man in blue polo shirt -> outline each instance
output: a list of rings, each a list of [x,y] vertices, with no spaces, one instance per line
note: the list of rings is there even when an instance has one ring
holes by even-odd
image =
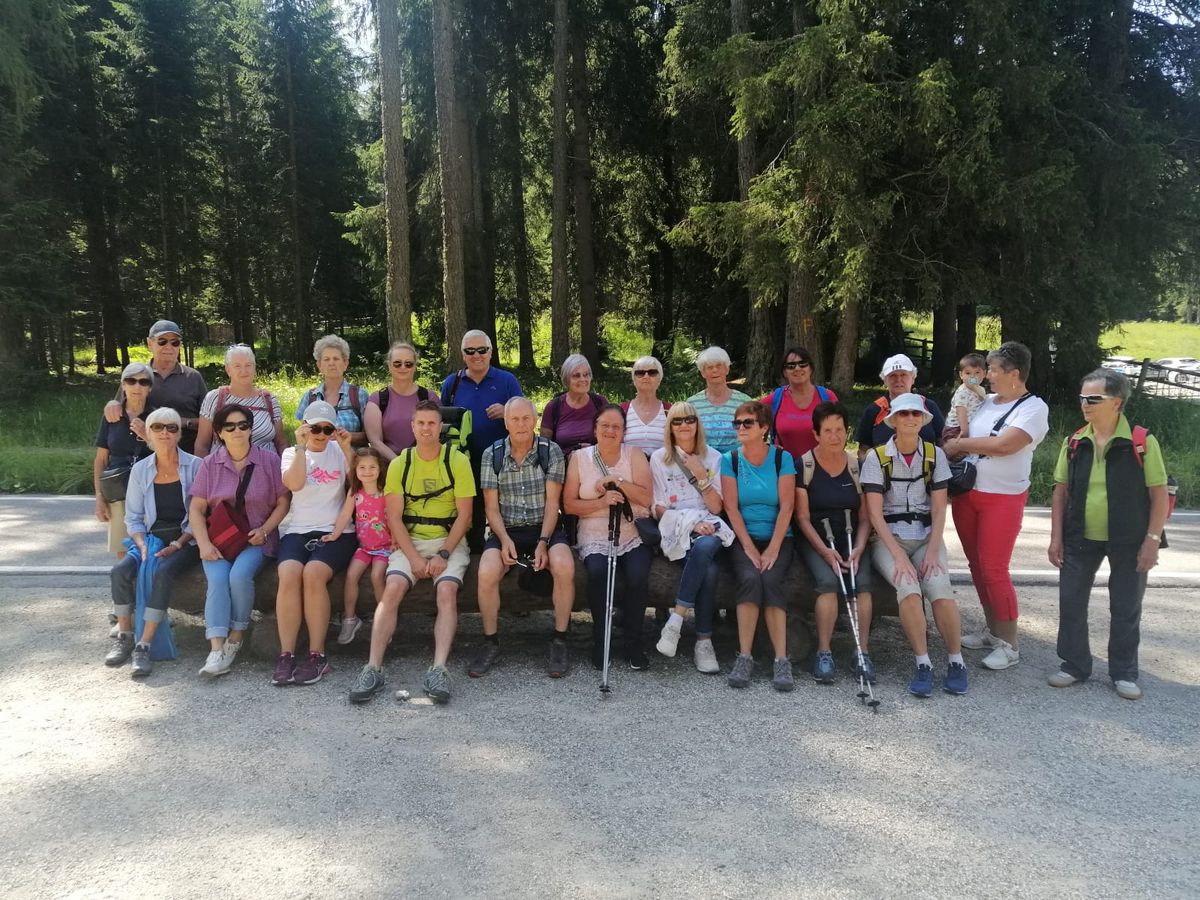
[[[477,485],[480,477],[482,457],[494,442],[507,436],[504,420],[504,405],[510,398],[524,395],[515,376],[509,372],[492,366],[492,341],[482,330],[469,330],[463,336],[461,346],[464,368],[447,376],[441,387],[442,406],[455,406],[470,410],[472,415],[472,429],[468,439],[469,456]],[[473,552],[479,552],[482,548],[485,518],[481,493],[476,496],[473,523],[468,540]]]

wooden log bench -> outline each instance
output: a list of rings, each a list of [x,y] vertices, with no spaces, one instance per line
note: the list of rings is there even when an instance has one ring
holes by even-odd
[[[815,594],[807,567],[798,557],[793,563],[786,583],[791,601],[789,608],[788,648],[791,659],[802,664],[814,653],[813,611]],[[274,609],[277,586],[276,566],[268,562],[256,579],[256,607],[264,616],[250,629],[248,647],[259,658],[273,660],[279,651]],[[656,554],[650,573],[647,607],[664,610],[673,607],[682,566]],[[200,566],[178,577],[171,599],[171,608],[196,615],[203,615],[206,581]],[[551,599],[528,593],[519,587],[515,568],[501,584],[501,615],[551,609]],[[401,606],[402,616],[414,613],[432,615],[436,612],[432,582],[423,579],[408,592]],[[473,556],[457,600],[460,614],[478,612],[476,588],[478,555]],[[889,585],[873,591],[875,617],[897,614],[895,592]],[[719,608],[733,609],[737,598],[729,568],[723,564],[717,599]],[[361,579],[358,609],[361,617],[370,618],[376,602],[369,576]],[[587,611],[585,570],[581,563],[576,565],[576,610]],[[334,619],[340,611],[344,574],[338,573],[331,582],[330,593]],[[756,652],[769,653],[761,622]],[[369,630],[364,629],[357,640],[364,641]]]

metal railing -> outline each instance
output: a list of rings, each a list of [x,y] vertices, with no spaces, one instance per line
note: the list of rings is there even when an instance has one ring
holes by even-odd
[[[1177,368],[1159,365],[1147,358],[1139,364],[1126,364],[1123,372],[1135,382],[1135,393],[1145,396],[1152,396],[1200,402],[1200,370]],[[1136,366],[1137,372],[1128,371]]]

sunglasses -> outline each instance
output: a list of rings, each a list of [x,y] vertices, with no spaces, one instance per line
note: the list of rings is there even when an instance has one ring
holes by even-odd
[[[491,347],[469,347],[462,350],[463,354],[469,356],[480,355],[484,355],[491,352]]]
[[[643,370],[634,370],[633,373],[634,377],[650,377],[657,376],[660,372],[656,369],[647,369]]]
[[[918,410],[897,410],[892,414],[897,417],[907,417],[912,416],[919,417],[924,416],[922,412]]]
[[[1085,404],[1089,406],[1095,406],[1111,398],[1105,395],[1079,395],[1079,400],[1081,404]]]
[[[391,364],[391,368],[401,369],[399,368],[409,369],[413,369],[416,364],[414,361],[404,360],[394,360]]]
[[[314,434],[333,435],[336,430],[334,425],[327,424],[325,425],[310,425],[309,427],[310,433]]]
[[[168,424],[166,423],[157,422],[150,425],[149,427],[152,432],[156,432],[167,431],[168,433],[175,434],[180,431],[180,426],[173,423]]]
[[[757,419],[753,418],[748,418],[744,419],[732,419],[732,425],[734,429],[749,429],[759,424]]]
[[[238,420],[240,421],[227,422],[222,426],[221,431],[225,433],[231,433],[235,431],[247,431],[251,429],[251,422],[244,420]]]
[[[131,386],[138,385],[140,386],[149,387],[153,384],[152,379],[146,378],[127,377],[123,379],[123,384]]]
[[[694,425],[698,422],[698,417],[693,415],[685,415],[672,419],[672,425]]]
[[[811,366],[811,361],[788,361],[783,364],[783,370],[793,370],[799,368],[807,368]]]
[[[159,347],[168,345],[168,344],[174,347],[180,347],[182,342],[180,339],[173,339],[159,338],[156,342]]]

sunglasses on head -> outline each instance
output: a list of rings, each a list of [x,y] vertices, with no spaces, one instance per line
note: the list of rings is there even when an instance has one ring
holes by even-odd
[[[793,370],[799,368],[807,368],[811,366],[811,362],[806,360],[802,361],[791,360],[793,361],[788,361],[783,364],[783,368],[786,370]]]
[[[182,342],[181,339],[174,339],[160,338],[156,340],[157,346],[165,346],[169,344],[174,347],[180,347]]]
[[[406,360],[393,360],[391,364],[391,368],[398,368],[410,369],[414,368],[416,364],[414,361]]]
[[[145,378],[127,377],[123,379],[123,384],[131,386],[136,385],[150,387],[153,383],[151,378]]]
[[[322,424],[314,424],[309,425],[310,433],[314,434],[333,435],[337,427],[331,424],[320,425]]]
[[[491,351],[491,347],[470,347],[466,348],[463,348],[463,353],[468,356],[481,355],[487,354]]]
[[[226,422],[220,430],[225,433],[231,433],[235,431],[248,431],[252,427],[250,421],[244,420]]]
[[[739,419],[732,419],[732,425],[734,429],[749,429],[759,424],[757,419],[753,418]]]
[[[180,431],[180,427],[178,424],[157,422],[150,425],[149,427],[152,432],[158,432],[165,431],[172,434],[178,433]]]
[[[672,419],[672,425],[694,425],[698,422],[698,417],[694,415],[684,415]]]
[[[1081,404],[1085,404],[1091,406],[1097,405],[1111,398],[1106,395],[1079,395],[1079,400]]]
[[[633,371],[633,375],[636,377],[652,377],[658,375],[659,373],[657,369],[638,369]]]

